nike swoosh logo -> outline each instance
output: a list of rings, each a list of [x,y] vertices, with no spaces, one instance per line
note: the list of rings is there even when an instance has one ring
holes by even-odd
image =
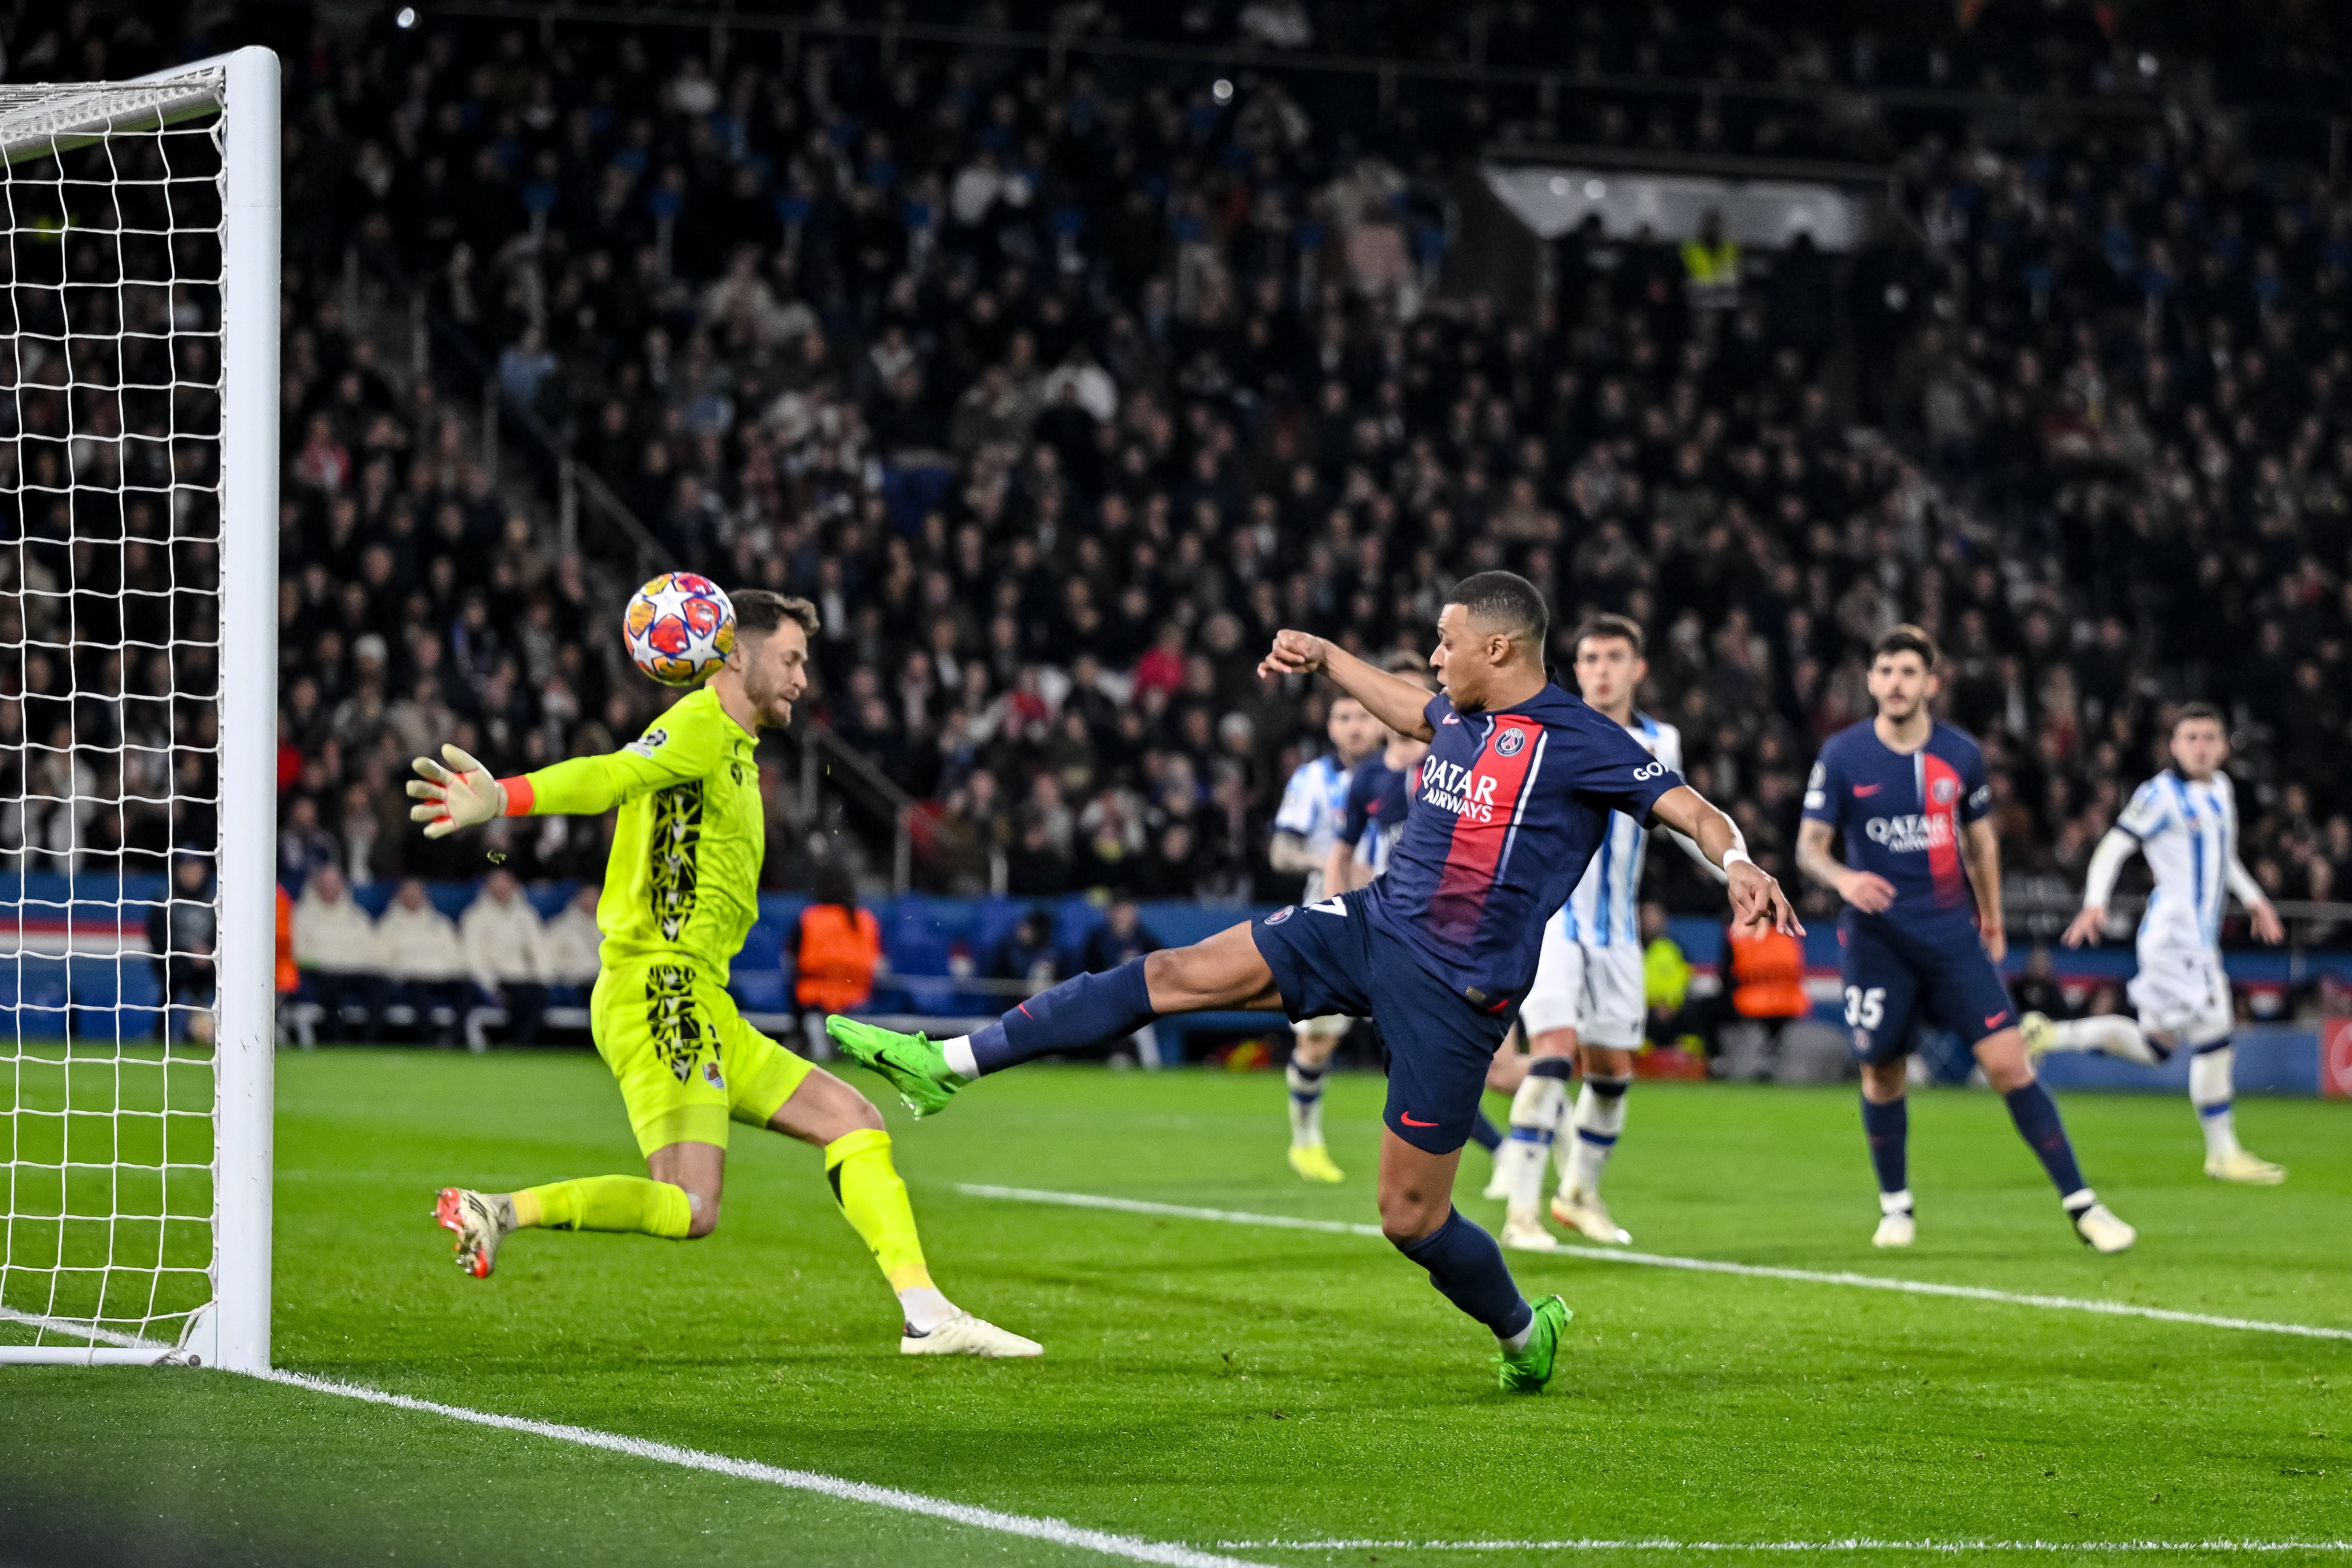
[[[1991,1028],[1997,1026],[2009,1016],[2006,1009],[1983,1018],[1984,1027]]]
[[[1877,794],[1883,785],[1874,784],[1864,785],[1857,785],[1853,787],[1853,794],[1858,797],[1866,797]]]
[[[1415,1119],[1408,1113],[1400,1113],[1401,1119],[1406,1125],[1423,1128],[1435,1128],[1438,1124],[1433,1121],[1425,1121]]]

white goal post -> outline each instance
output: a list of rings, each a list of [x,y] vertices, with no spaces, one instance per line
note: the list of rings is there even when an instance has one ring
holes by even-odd
[[[0,84],[0,1363],[181,1363],[257,1372],[269,1366],[275,1010],[280,77],[274,53],[250,47],[123,83]]]

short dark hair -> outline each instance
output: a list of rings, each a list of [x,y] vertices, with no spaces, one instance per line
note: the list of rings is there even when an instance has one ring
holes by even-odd
[[[1509,571],[1493,570],[1474,574],[1457,582],[1444,603],[1463,605],[1473,619],[1487,622],[1526,639],[1538,650],[1545,645],[1549,629],[1549,613],[1542,595],[1528,579]]]
[[[788,620],[796,622],[811,638],[818,634],[821,623],[817,609],[809,600],[758,588],[739,588],[728,595],[733,606],[739,633],[763,636],[773,632]]]
[[[1629,643],[1636,658],[1645,656],[1645,637],[1642,626],[1629,616],[1613,613],[1599,613],[1591,616],[1578,628],[1570,644],[1571,658],[1580,653],[1581,644],[1588,639],[1620,639]]]
[[[1906,623],[1895,626],[1879,637],[1873,647],[1873,660],[1896,653],[1908,652],[1917,655],[1927,670],[1935,670],[1939,659],[1937,646],[1931,635],[1917,626]]]
[[[2228,731],[2227,721],[2221,710],[2215,704],[2201,700],[2194,700],[2183,704],[2175,711],[2168,733],[2175,734],[2182,724],[2191,721],[2209,721],[2221,727],[2226,738]]]

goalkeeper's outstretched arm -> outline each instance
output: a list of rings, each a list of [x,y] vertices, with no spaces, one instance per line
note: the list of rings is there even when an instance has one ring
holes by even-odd
[[[429,837],[437,837],[499,817],[541,815],[597,816],[648,792],[701,775],[708,759],[689,737],[656,729],[641,740],[613,752],[563,761],[525,775],[494,778],[481,763],[453,743],[442,746],[443,762],[421,756],[413,763],[419,778],[408,782],[406,792],[419,803],[409,813]]]

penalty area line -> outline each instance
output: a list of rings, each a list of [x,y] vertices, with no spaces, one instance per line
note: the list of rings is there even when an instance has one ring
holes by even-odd
[[[2352,1342],[2352,1329],[2273,1321],[2186,1311],[2117,1301],[2008,1291],[1988,1288],[1906,1279],[1842,1271],[1822,1271],[1569,1245],[1549,1255],[1601,1262],[1983,1301],[2049,1310],[2077,1311],[2225,1330]],[[959,1182],[954,1190],[968,1196],[1182,1218],[1253,1226],[1378,1237],[1383,1234],[1376,1225],[1250,1213],[1099,1195]]]
[[[274,1370],[252,1375],[281,1385],[439,1417],[488,1428],[516,1432],[667,1465],[776,1486],[1135,1562],[1184,1568],[1261,1568],[1244,1560],[1181,1543],[1152,1541],[1084,1528],[1055,1519],[1020,1515],[809,1471],[798,1470],[591,1428],[491,1413],[285,1371]]]

